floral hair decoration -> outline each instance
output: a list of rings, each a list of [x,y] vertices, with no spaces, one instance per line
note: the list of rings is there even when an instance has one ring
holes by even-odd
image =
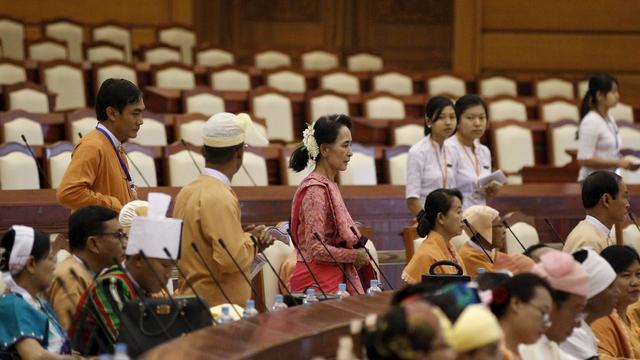
[[[315,130],[314,129],[315,122],[307,126],[307,128],[303,131],[303,146],[307,149],[310,159],[314,161],[316,160],[319,154],[320,150],[314,135]]]

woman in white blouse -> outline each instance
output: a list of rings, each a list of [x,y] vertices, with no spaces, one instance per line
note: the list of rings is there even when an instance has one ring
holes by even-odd
[[[406,199],[409,210],[415,217],[422,210],[427,195],[432,191],[439,188],[455,188],[455,181],[453,171],[456,164],[456,158],[443,146],[446,139],[453,134],[457,126],[457,120],[452,100],[443,96],[437,96],[430,99],[425,106],[425,137],[420,141],[411,147],[408,153],[406,184]]]
[[[619,100],[618,81],[609,74],[598,74],[590,77],[588,90],[583,99],[581,110],[581,120],[578,132],[578,146],[577,159],[581,166],[579,174],[578,181],[584,180],[588,175],[597,170],[617,171],[621,168],[626,169],[637,169],[638,167],[620,156],[621,138],[615,121],[609,114],[609,110],[617,104]]]
[[[491,153],[488,147],[480,143],[479,139],[483,136],[487,127],[487,107],[484,101],[476,94],[467,94],[456,101],[455,111],[459,124],[456,134],[445,141],[445,147],[448,147],[457,159],[457,165],[453,174],[456,186],[463,195],[463,209],[476,205],[486,205],[486,201],[495,196],[499,187],[495,182],[483,188],[479,188],[477,180],[492,173],[491,161]]]

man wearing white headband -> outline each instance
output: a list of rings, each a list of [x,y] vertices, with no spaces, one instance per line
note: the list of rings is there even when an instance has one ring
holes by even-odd
[[[212,270],[233,304],[244,304],[250,296],[250,289],[230,257],[219,242],[221,238],[227,248],[241,267],[247,272],[255,257],[257,251],[251,239],[252,234],[257,240],[259,246],[264,248],[270,245],[274,240],[267,234],[265,226],[255,226],[250,233],[244,231],[241,224],[241,216],[239,200],[231,187],[231,179],[242,165],[245,139],[245,132],[252,126],[251,119],[245,114],[218,113],[209,118],[203,129],[203,152],[206,162],[206,167],[201,175],[181,190],[177,196],[173,215],[184,220],[184,232],[180,264],[187,278],[201,296],[212,306],[228,302],[222,296],[208,272],[207,267]],[[180,284],[180,293],[192,293],[183,280]],[[206,267],[192,247],[193,243],[207,263]]]
[[[121,265],[114,265],[104,271],[97,277],[94,285],[84,294],[78,306],[79,313],[69,332],[72,340],[73,348],[85,355],[94,355],[113,352],[113,345],[118,337],[120,324],[120,313],[125,303],[131,300],[161,291],[167,282],[175,259],[179,258],[182,221],[178,219],[168,218],[165,215],[171,201],[171,196],[159,193],[148,193],[149,204],[147,217],[133,217],[126,253],[126,261]],[[166,255],[165,249],[171,256]]]
[[[54,256],[51,252],[49,237],[45,234],[30,227],[15,225],[4,235],[0,243],[0,270],[7,288],[6,292],[0,296],[0,357],[28,359],[42,358],[53,359],[62,359],[62,355],[69,355],[71,351],[70,343],[65,331],[47,301],[38,295],[47,290],[53,278],[53,271],[55,267]]]

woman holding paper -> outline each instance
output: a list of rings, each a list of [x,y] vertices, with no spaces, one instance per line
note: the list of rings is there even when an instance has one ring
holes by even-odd
[[[482,187],[483,180],[487,180],[492,173],[491,164],[491,153],[487,146],[481,144],[479,140],[485,132],[487,127],[487,107],[485,103],[478,95],[468,94],[457,100],[455,107],[455,113],[458,120],[458,129],[455,135],[446,140],[445,144],[457,158],[457,165],[452,173],[456,187],[463,193],[463,209],[476,205],[486,205],[486,202],[496,195],[500,186],[500,181],[490,181]]]

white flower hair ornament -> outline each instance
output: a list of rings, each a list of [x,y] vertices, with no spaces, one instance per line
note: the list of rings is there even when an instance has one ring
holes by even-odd
[[[316,160],[319,154],[320,150],[314,135],[314,128],[315,122],[307,127],[303,132],[303,146],[307,149],[310,159],[314,161]]]

